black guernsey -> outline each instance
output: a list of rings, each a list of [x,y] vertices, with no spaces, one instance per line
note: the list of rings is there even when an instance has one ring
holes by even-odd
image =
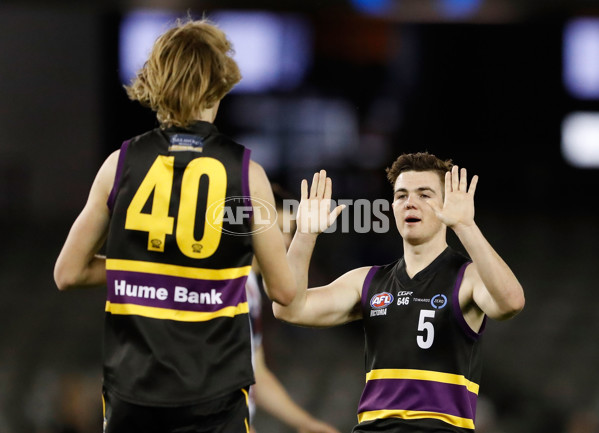
[[[216,398],[254,383],[251,359],[250,329],[245,284],[251,265],[252,255],[250,226],[251,206],[249,199],[249,150],[220,134],[215,126],[206,122],[198,122],[186,128],[155,129],[125,142],[121,149],[114,186],[108,201],[112,213],[106,247],[107,291],[104,349],[104,386],[118,397],[131,403],[154,406],[174,406],[197,403]]]
[[[470,262],[468,258],[448,247],[430,264],[411,279],[407,275],[403,258],[389,265],[372,267],[365,280],[362,295],[362,307],[366,346],[366,383],[358,408],[358,431],[431,432],[473,432],[477,397],[481,374],[480,334],[475,332],[467,325],[459,307],[458,294],[465,268]]]

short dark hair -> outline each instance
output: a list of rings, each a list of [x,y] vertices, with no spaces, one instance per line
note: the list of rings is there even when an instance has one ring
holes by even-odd
[[[443,160],[434,155],[427,152],[419,152],[417,153],[405,153],[401,155],[395,160],[391,166],[386,169],[387,178],[393,186],[401,173],[409,171],[433,171],[437,173],[444,185],[445,173],[451,170],[453,166],[452,159]]]

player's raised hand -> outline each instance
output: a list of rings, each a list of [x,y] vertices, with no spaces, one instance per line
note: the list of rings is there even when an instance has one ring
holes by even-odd
[[[299,233],[312,234],[320,234],[333,224],[335,220],[345,207],[345,205],[340,205],[331,211],[332,180],[327,177],[325,169],[315,173],[310,188],[308,188],[308,182],[304,179],[301,184],[301,199],[298,210],[297,219],[297,230]]]
[[[467,176],[467,171],[464,167],[460,170],[458,166],[454,165],[451,171],[448,171],[445,176],[445,195],[442,209],[434,203],[430,203],[439,219],[450,228],[454,228],[460,225],[468,226],[474,223],[474,215],[475,211],[474,204],[474,196],[478,180],[478,176],[473,176],[468,187]]]

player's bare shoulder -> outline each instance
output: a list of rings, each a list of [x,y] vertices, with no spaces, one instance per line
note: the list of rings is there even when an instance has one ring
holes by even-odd
[[[464,310],[468,308],[474,302],[473,298],[474,288],[478,285],[483,284],[475,264],[471,262],[467,265],[463,275],[462,281],[459,290],[459,299],[460,307]]]
[[[367,278],[373,269],[373,266],[365,266],[351,270],[342,275],[330,284],[329,286],[333,286],[337,291],[344,293],[344,297],[351,298],[357,309],[360,305],[362,296],[362,291],[365,285]]]
[[[120,157],[120,148],[111,153],[106,159],[100,168],[98,172],[96,181],[104,186],[104,190],[108,187],[112,188],[116,174],[118,166],[118,162]]]
[[[363,266],[365,267],[356,268],[347,272],[341,276],[338,280],[342,280],[344,284],[347,288],[355,291],[360,297],[365,282],[368,275],[374,267],[372,266]]]

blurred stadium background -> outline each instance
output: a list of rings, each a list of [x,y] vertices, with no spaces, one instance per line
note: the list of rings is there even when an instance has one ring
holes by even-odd
[[[476,198],[478,224],[520,278],[527,295],[526,309],[512,321],[487,325],[478,433],[594,433],[599,431],[599,324],[597,284],[599,280],[599,222],[596,203],[599,172],[599,3],[588,0],[379,0],[49,1],[19,0],[0,3],[0,218],[5,248],[0,249],[0,433],[100,432],[100,368],[104,290],[57,293],[51,271],[68,229],[86,200],[88,189],[100,164],[124,139],[157,125],[151,113],[128,101],[122,87],[147,53],[148,45],[175,18],[189,14],[212,18],[232,37],[245,79],[223,102],[216,125],[253,150],[254,158],[264,165],[271,179],[299,195],[299,180],[324,167],[331,173],[337,199],[375,199],[392,197],[383,171],[401,152],[427,150],[464,166],[481,177]],[[326,331],[296,328],[274,321],[266,304],[265,339],[267,362],[299,404],[346,432],[352,428],[363,381],[363,338],[359,322]],[[387,263],[401,254],[401,242],[392,224],[389,233],[332,233],[321,236],[312,265],[311,284],[323,283],[356,266]],[[261,412],[255,422],[259,433],[292,431]]]

